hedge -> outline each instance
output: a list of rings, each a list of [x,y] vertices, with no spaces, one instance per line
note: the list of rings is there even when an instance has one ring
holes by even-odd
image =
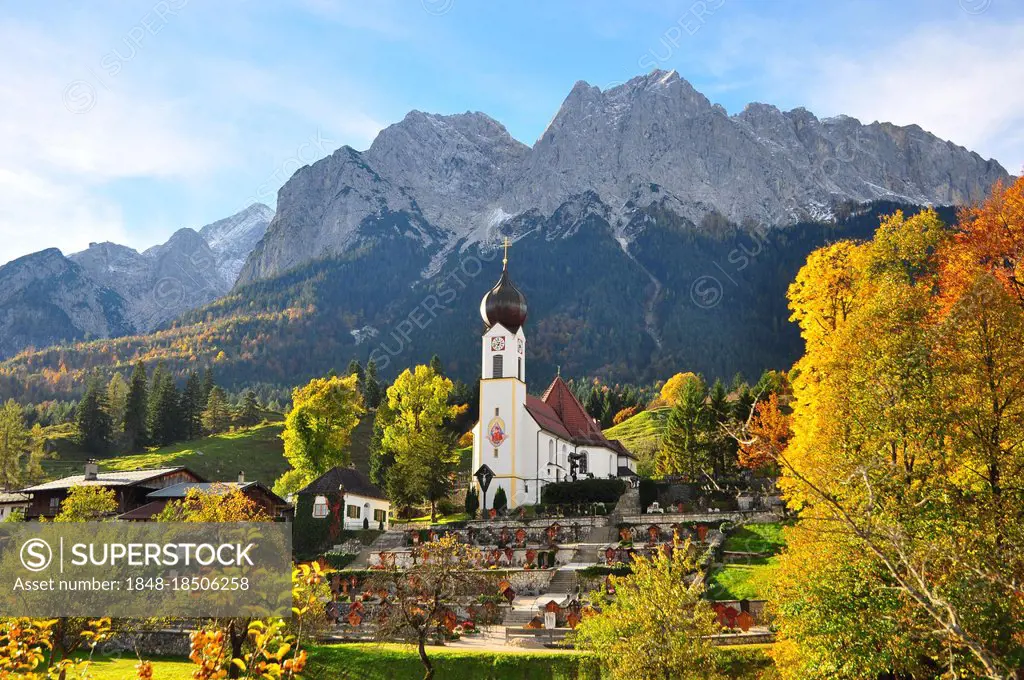
[[[620,479],[585,479],[572,482],[559,482],[544,486],[542,494],[542,503],[547,504],[609,503],[615,504],[626,488],[626,483]]]

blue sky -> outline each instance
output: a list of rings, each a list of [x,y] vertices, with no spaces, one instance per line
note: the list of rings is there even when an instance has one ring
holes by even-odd
[[[197,227],[236,212],[257,199],[273,206],[277,189],[295,169],[347,144],[365,150],[380,129],[401,119],[411,109],[445,113],[480,110],[502,122],[517,139],[532,145],[577,79],[605,88],[655,68],[673,69],[733,114],[750,101],[766,101],[785,109],[804,106],[822,117],[843,112],[861,119],[913,123],[999,161],[1015,174],[1024,167],[1024,6],[1017,0],[887,0],[838,3],[758,0],[606,1],[340,0],[97,0],[87,3],[0,1],[0,39],[4,58],[0,81],[0,262],[53,245],[70,254],[93,241],[111,240],[141,249],[163,241],[178,227]]]

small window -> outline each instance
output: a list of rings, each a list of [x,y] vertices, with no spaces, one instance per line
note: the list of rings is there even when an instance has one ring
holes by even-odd
[[[346,514],[348,518],[357,519],[361,518],[361,507],[354,505],[348,505]]]
[[[499,450],[498,448],[494,448],[493,451],[493,457],[496,458],[499,456]]]
[[[374,522],[387,522],[387,514],[385,510],[381,509],[374,509],[373,514],[373,518]]]
[[[328,504],[325,496],[316,496],[313,505],[313,518],[325,518],[328,514]]]
[[[518,358],[517,359],[517,369],[518,373],[517,374],[520,381],[522,380],[522,358],[520,357]]]
[[[494,355],[492,361],[492,378],[503,378],[503,355]]]
[[[497,406],[495,409],[495,415],[496,417],[499,416],[499,409]]]
[[[56,496],[51,496],[49,499],[49,506],[50,510],[55,512],[59,508],[60,502],[60,498]]]
[[[549,464],[554,463],[554,441],[550,439],[548,443],[549,455]]]

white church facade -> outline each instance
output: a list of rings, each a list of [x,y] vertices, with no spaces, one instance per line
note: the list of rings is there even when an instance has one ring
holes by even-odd
[[[527,340],[524,330],[527,309],[525,296],[513,285],[508,275],[507,241],[503,270],[498,283],[482,298],[480,310],[485,329],[481,341],[480,419],[473,429],[473,471],[490,478],[485,495],[477,482],[483,508],[491,508],[498,488],[504,488],[509,507],[540,503],[542,489],[547,484],[571,479],[636,477],[636,459],[620,442],[605,438],[597,421],[590,417],[560,376],[556,377],[540,398],[527,393]]]

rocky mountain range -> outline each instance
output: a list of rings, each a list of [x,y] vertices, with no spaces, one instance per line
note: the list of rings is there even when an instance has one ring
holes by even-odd
[[[801,352],[800,337],[788,319],[785,290],[811,249],[838,238],[868,238],[885,212],[934,205],[950,221],[953,206],[981,199],[994,182],[1009,176],[999,164],[912,125],[864,124],[850,117],[819,119],[803,108],[786,112],[757,103],[732,116],[673,72],[656,71],[605,91],[580,81],[533,147],[515,140],[500,123],[481,113],[438,115],[414,111],[382,132],[365,152],[346,147],[296,172],[279,191],[275,215],[263,205],[197,231],[181,230],[165,245],[140,253],[108,243],[66,258],[49,250],[0,267],[0,291],[0,354],[64,339],[113,336],[161,327],[168,329],[122,342],[43,351],[4,364],[0,390],[36,399],[76,389],[80,380],[55,388],[40,376],[61,366],[85,371],[115,354],[122,363],[159,354],[173,371],[216,360],[222,384],[286,387],[356,359],[375,359],[385,377],[439,352],[452,375],[473,380],[478,370],[479,299],[497,277],[496,247],[501,235],[513,238],[512,277],[530,300],[530,373],[548,378],[559,365],[567,375],[592,375],[623,381],[656,379],[685,368],[728,379],[737,371],[753,377],[766,368],[788,368]],[[46,333],[35,330],[35,319],[50,319]],[[429,299],[442,304],[422,312]]]
[[[254,204],[233,216],[196,230],[186,227],[175,232],[167,242],[141,252],[111,242],[93,243],[85,250],[65,257],[58,249],[49,249],[17,259],[0,267],[0,357],[10,355],[29,345],[39,347],[60,342],[148,332],[187,311],[208,303],[230,291],[246,257],[265,232],[274,212],[267,205]]]
[[[656,71],[605,91],[578,81],[538,141],[531,148],[513,139],[501,124],[482,113],[435,115],[414,111],[382,132],[364,153],[347,147],[295,173],[279,192],[277,216],[243,268],[238,284],[271,277],[316,258],[343,253],[355,246],[361,228],[390,213],[408,213],[413,237],[441,256],[492,235],[519,216],[534,210],[545,217],[581,195],[593,193],[605,207],[610,224],[625,250],[636,235],[628,229],[636,212],[656,203],[698,227],[714,222],[779,226],[809,219],[830,221],[838,204],[883,200],[911,204],[954,205],[980,199],[993,182],[1008,175],[998,164],[916,127],[874,122],[866,125],[846,116],[820,120],[803,108],[786,112],[757,102],[732,117],[672,71]]]

